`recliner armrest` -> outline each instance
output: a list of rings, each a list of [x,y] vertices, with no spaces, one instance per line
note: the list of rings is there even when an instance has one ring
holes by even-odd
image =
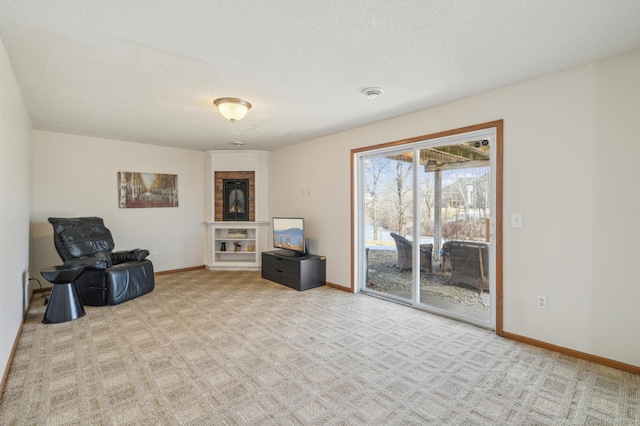
[[[140,261],[145,259],[149,255],[149,251],[145,249],[133,249],[135,250],[123,251],[117,251],[112,253],[112,260],[114,264],[119,264],[132,261]]]
[[[86,258],[72,259],[65,262],[64,263],[65,266],[82,266],[86,268],[95,269],[105,269],[110,266],[105,259],[101,258],[90,257]]]

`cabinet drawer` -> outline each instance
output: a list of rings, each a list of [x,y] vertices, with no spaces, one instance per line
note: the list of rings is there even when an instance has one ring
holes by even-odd
[[[267,269],[263,268],[262,273],[262,278],[270,280],[290,287],[297,288],[298,284],[300,280],[298,275],[287,273],[281,270],[275,269]]]
[[[299,275],[300,267],[300,262],[294,261],[285,257],[276,256],[270,255],[263,255],[263,269],[276,269],[285,273],[290,274]]]

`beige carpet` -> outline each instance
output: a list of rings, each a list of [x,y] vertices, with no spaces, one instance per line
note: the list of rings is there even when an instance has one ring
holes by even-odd
[[[325,286],[301,292],[261,279],[256,272],[214,272],[202,270],[158,277],[156,291],[118,306],[88,307],[86,317],[64,324],[45,325],[40,322],[44,312],[41,299],[34,298],[0,404],[0,425],[245,425],[603,425],[640,425],[640,377],[497,337],[492,332],[363,295],[354,295]]]

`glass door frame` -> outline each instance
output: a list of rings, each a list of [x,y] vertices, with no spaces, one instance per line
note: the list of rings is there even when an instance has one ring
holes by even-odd
[[[364,185],[364,159],[400,151],[413,153],[413,223],[420,223],[418,173],[420,149],[437,146],[451,145],[481,138],[490,140],[491,193],[490,214],[490,241],[489,250],[490,262],[489,279],[490,313],[488,322],[451,313],[426,305],[419,300],[420,284],[420,268],[413,268],[411,301],[384,295],[385,298],[420,309],[495,330],[497,335],[502,335],[502,174],[502,160],[503,154],[502,139],[503,121],[499,120],[491,122],[449,131],[352,150],[352,286],[356,292],[362,292],[376,296],[383,296],[366,288],[367,267],[365,254]],[[419,265],[419,244],[413,244],[413,265]],[[420,230],[418,226],[412,226],[412,241],[420,241]]]

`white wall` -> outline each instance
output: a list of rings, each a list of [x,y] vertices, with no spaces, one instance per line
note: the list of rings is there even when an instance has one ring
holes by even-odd
[[[205,256],[204,199],[203,195],[205,158],[202,152],[43,131],[34,131],[33,166],[34,197],[31,227],[32,239],[31,274],[36,277],[40,268],[62,263],[53,245],[53,230],[47,219],[54,216],[61,217],[96,216],[102,217],[113,235],[117,251],[141,247],[157,254],[157,259],[152,259],[156,272],[204,265]],[[118,186],[117,175],[118,171],[176,174],[178,178],[179,207],[122,209],[118,207]]]
[[[7,54],[0,40],[0,173],[2,177],[0,183],[0,199],[3,203],[0,212],[0,284],[0,379],[4,374],[11,350],[21,324],[27,296],[29,260],[29,219],[31,208],[31,166],[32,132],[31,122],[18,87]]]
[[[593,241],[586,241],[594,255],[593,275],[588,282],[591,290],[586,309],[590,312],[588,322],[583,325],[593,346],[605,349],[615,359],[628,359],[631,364],[640,365],[640,197],[638,164],[640,160],[640,140],[638,133],[640,122],[640,53],[632,55],[624,55],[599,64],[596,69],[596,84],[594,90],[596,117],[593,127],[595,137],[593,162],[590,166],[593,170],[593,196],[588,199],[594,212],[590,225]],[[633,356],[627,355],[634,350]]]
[[[327,280],[346,287],[350,286],[350,149],[403,139],[504,118],[504,213],[507,226],[511,213],[520,212],[524,217],[522,229],[504,228],[504,331],[638,366],[640,361],[640,324],[637,304],[640,299],[640,275],[637,267],[640,239],[640,206],[634,166],[640,157],[640,148],[634,123],[640,116],[640,51],[532,80],[444,105],[274,151],[270,156],[270,210],[273,215],[299,215],[307,218],[311,253],[327,255]],[[548,296],[549,310],[537,310],[534,298],[540,293]]]

